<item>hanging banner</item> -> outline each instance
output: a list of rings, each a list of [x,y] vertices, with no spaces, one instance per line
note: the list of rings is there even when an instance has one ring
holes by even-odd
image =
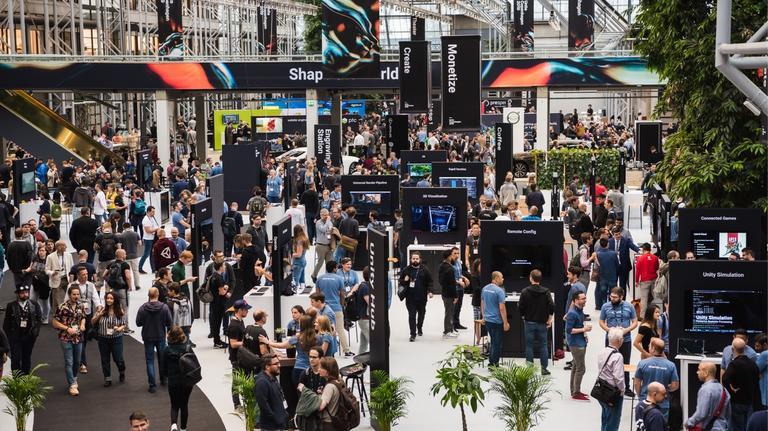
[[[595,7],[594,0],[569,0],[568,27],[568,47],[577,50],[585,50],[589,49],[594,41],[594,15]]]
[[[322,0],[322,36],[323,66],[325,71],[337,77],[372,78],[379,78],[380,70],[379,13],[380,9],[380,0]]]
[[[410,18],[410,41],[423,41],[426,39],[425,34],[425,19],[420,17],[412,16]]]
[[[367,235],[367,247],[370,258],[371,279],[370,292],[370,360],[369,364],[371,371],[379,370],[389,373],[389,342],[390,334],[388,308],[389,289],[388,276],[388,260],[390,256],[388,238],[386,234],[375,229],[370,229]]]
[[[385,127],[384,134],[387,145],[388,151],[394,152],[399,159],[401,150],[410,150],[410,143],[408,138],[409,130],[408,115],[390,115],[385,118]]]
[[[431,96],[431,45],[429,41],[406,42],[402,41],[400,45],[399,67],[400,73],[399,85],[400,89],[400,112],[407,113],[428,113]]]
[[[184,54],[184,44],[182,34],[183,30],[182,19],[182,0],[156,0],[156,6],[158,17],[158,39],[160,44],[158,48],[158,56],[167,58],[176,57],[182,57]]]
[[[277,10],[260,7],[257,10],[258,17],[257,26],[257,37],[264,54],[268,55],[277,54]]]
[[[513,138],[513,133],[512,124],[508,123],[496,123],[494,128],[495,130],[495,160],[496,184],[497,188],[504,184],[506,173],[513,171],[513,150],[512,146]]]
[[[443,130],[456,131],[478,131],[481,127],[480,117],[481,97],[481,35],[463,35],[459,36],[441,36],[441,77]]]
[[[514,6],[514,22],[513,45],[514,49],[519,49],[523,51],[530,52],[534,51],[534,33],[533,10],[533,4],[534,0],[513,0]]]
[[[320,166],[325,166],[326,160],[331,160],[333,166],[341,167],[341,140],[340,127],[336,125],[319,124],[315,126],[315,156]]]

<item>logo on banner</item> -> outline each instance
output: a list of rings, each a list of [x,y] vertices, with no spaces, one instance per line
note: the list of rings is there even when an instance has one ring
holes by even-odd
[[[507,122],[511,123],[512,124],[517,124],[520,120],[520,116],[518,112],[513,111],[508,113],[506,118]]]

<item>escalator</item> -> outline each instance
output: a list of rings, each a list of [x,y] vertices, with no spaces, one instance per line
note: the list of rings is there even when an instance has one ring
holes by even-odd
[[[23,91],[17,90],[0,90],[0,136],[14,142],[36,157],[43,160],[52,159],[58,162],[66,159],[73,158],[81,164],[90,159],[102,160],[106,156],[110,156],[118,164],[124,164],[124,160],[119,156],[96,141],[77,127],[64,119],[32,96]]]

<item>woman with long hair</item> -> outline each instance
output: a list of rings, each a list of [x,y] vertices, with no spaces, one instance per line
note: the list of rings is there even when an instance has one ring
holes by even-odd
[[[50,289],[48,276],[45,270],[45,264],[47,259],[48,253],[43,243],[38,243],[37,250],[29,267],[23,271],[31,276],[33,287],[33,293],[30,298],[37,301],[40,305],[43,318],[43,323],[47,324],[50,311],[50,304],[49,299],[50,293]]]
[[[333,329],[329,318],[324,315],[319,315],[315,320],[315,328],[321,339],[321,347],[325,356],[334,357],[338,349],[337,341],[333,333]]]
[[[46,234],[48,239],[55,241],[53,242],[59,241],[60,237],[60,232],[59,227],[55,224],[51,214],[42,214],[40,218],[40,225],[39,229]]]
[[[309,352],[312,347],[321,346],[321,338],[315,330],[313,318],[309,315],[305,315],[300,318],[300,331],[298,335],[289,338],[285,341],[279,342],[270,341],[267,337],[259,336],[259,341],[271,347],[285,349],[291,347],[296,348],[296,360],[292,376],[294,384],[298,385],[301,376],[304,371],[310,367],[309,358]]]
[[[169,331],[167,337],[168,345],[162,353],[160,363],[161,375],[165,375],[168,379],[168,389],[171,405],[171,431],[187,430],[188,412],[188,403],[191,392],[194,387],[186,383],[184,374],[179,365],[179,359],[186,353],[192,353],[192,348],[183,330],[178,326],[173,326]]]
[[[288,337],[298,334],[300,330],[300,319],[305,313],[304,308],[300,305],[296,305],[291,308],[291,319],[288,323],[286,327]]]
[[[337,413],[339,408],[341,394],[339,386],[345,384],[341,381],[338,364],[334,358],[330,357],[322,357],[320,361],[319,375],[326,380],[326,384],[323,389],[320,406],[321,418],[323,425],[322,429],[325,431],[345,431],[334,426],[332,419]]]
[[[633,343],[634,347],[639,351],[642,359],[652,356],[649,350],[650,343],[652,338],[659,338],[660,336],[658,328],[658,320],[660,317],[660,310],[658,306],[654,304],[650,304],[646,308],[642,324],[638,327],[638,332]]]
[[[481,296],[483,287],[480,281],[481,259],[477,258],[471,263],[470,274],[470,283],[472,290],[472,303],[474,318],[475,322],[481,319]],[[482,333],[482,329],[479,325],[475,325],[475,336],[476,344],[480,344]]]
[[[310,246],[309,240],[302,226],[297,224],[293,229],[293,242],[292,246],[293,250],[292,255],[292,274],[294,286],[297,288],[304,288],[305,284],[305,270],[307,263],[305,255]]]
[[[103,374],[105,381],[103,386],[108,387],[112,385],[110,357],[116,363],[119,373],[119,381],[124,383],[125,377],[125,364],[123,354],[123,334],[127,327],[127,317],[120,304],[119,300],[114,292],[109,292],[105,294],[104,301],[105,306],[93,315],[92,322],[93,327],[97,328],[97,337]]]

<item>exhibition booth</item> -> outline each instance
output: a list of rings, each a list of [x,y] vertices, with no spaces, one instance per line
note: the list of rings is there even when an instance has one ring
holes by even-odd
[[[408,251],[408,245],[441,245],[458,246],[463,256],[467,233],[467,190],[463,188],[452,188],[444,187],[422,188],[405,187],[403,191],[402,207],[403,219],[403,228],[400,234],[400,247]]]
[[[730,253],[735,252],[740,256],[742,249],[747,247],[753,250],[755,258],[759,260],[765,258],[764,252],[766,243],[765,233],[761,230],[763,225],[761,210],[754,208],[727,208],[723,209],[711,208],[680,208],[678,212],[679,222],[679,249],[682,255],[688,251],[692,251],[698,259],[727,259]]]
[[[448,156],[446,151],[442,150],[431,151],[411,150],[402,150],[400,156],[400,164],[401,178],[406,174],[410,175],[411,182],[415,185],[419,181],[428,177],[432,172],[432,162],[446,162]]]
[[[484,192],[484,164],[480,162],[431,162],[431,170],[432,184],[437,187],[458,188],[465,188],[467,191],[467,196],[473,204],[477,203],[479,196]]]

